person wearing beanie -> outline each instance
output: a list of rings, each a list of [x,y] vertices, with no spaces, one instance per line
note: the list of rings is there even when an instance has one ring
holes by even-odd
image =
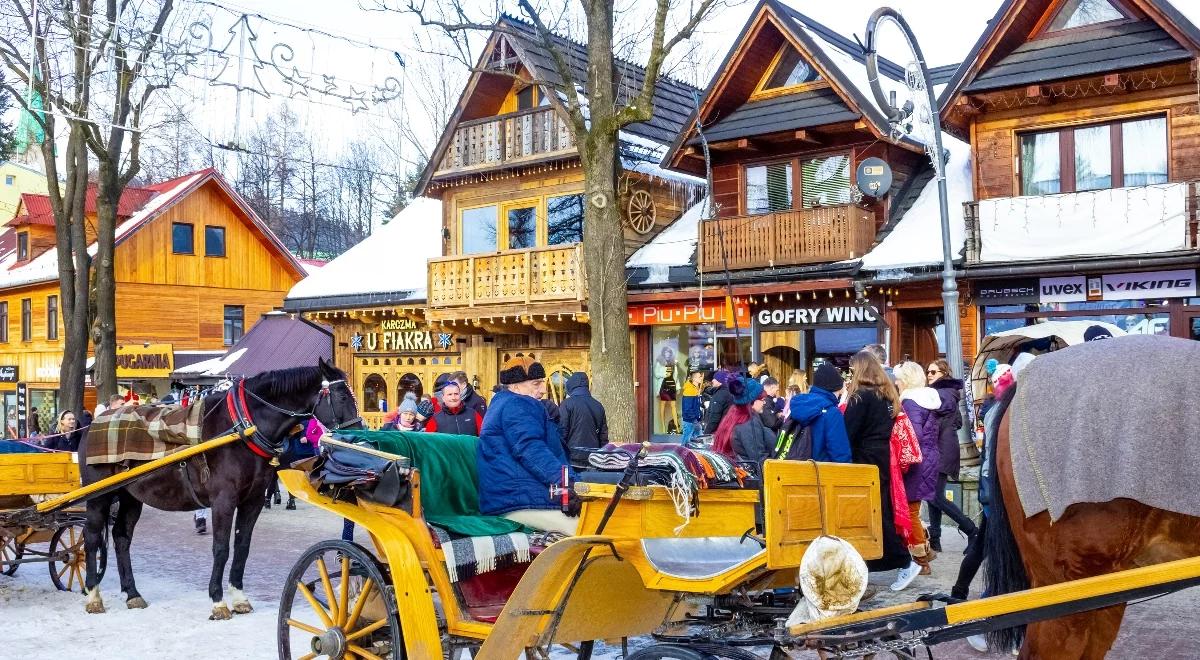
[[[845,463],[851,462],[851,453],[843,415],[838,407],[840,393],[844,388],[844,381],[839,371],[831,363],[823,363],[814,370],[813,382],[808,392],[794,396],[788,404],[789,418],[798,423],[797,433],[804,428],[810,428],[812,440],[812,458],[818,461]]]
[[[754,464],[760,473],[762,462],[773,456],[775,445],[775,434],[762,423],[761,415],[764,402],[764,396],[761,384],[755,379],[731,381],[728,390],[734,394],[734,405],[725,416],[714,435],[714,449],[741,462]]]
[[[568,493],[568,506],[563,510],[561,499],[551,496],[551,489],[563,486],[564,471],[572,484],[575,479],[565,453],[558,426],[552,422],[539,399],[546,374],[543,366],[530,357],[518,355],[505,362],[500,370],[500,382],[505,388],[495,394],[485,414],[476,453],[479,488],[479,507],[482,514],[504,517],[531,528],[575,535],[580,502],[573,492]]]
[[[704,433],[714,434],[727,412],[733,404],[733,397],[726,384],[737,379],[726,370],[722,369],[715,372],[713,376],[713,389],[704,418]]]
[[[415,394],[411,392],[407,392],[397,409],[397,412],[394,424],[394,429],[402,431],[420,431],[421,428],[417,421],[418,402]]]
[[[422,428],[434,414],[435,410],[435,406],[431,398],[422,398],[416,405],[416,412],[417,422]]]

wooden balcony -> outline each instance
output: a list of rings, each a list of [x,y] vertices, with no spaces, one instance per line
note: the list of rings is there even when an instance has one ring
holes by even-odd
[[[576,147],[573,134],[567,122],[550,106],[496,117],[460,123],[454,133],[443,158],[434,176],[483,170],[495,167],[532,162],[575,153]]]
[[[732,270],[793,266],[833,262],[861,257],[873,244],[876,230],[873,212],[854,205],[835,206],[777,212],[759,215],[722,218],[702,222],[700,232],[701,248],[699,254],[700,270],[704,272],[720,271],[727,267]]]
[[[518,316],[535,312],[539,314],[577,313],[584,310],[587,296],[581,244],[504,251],[495,253],[444,257],[429,260],[428,307],[427,318],[433,322],[487,317]]]

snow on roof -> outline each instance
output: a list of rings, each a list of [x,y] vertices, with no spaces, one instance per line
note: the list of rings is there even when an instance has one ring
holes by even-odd
[[[1169,0],[1169,4],[1196,28],[1200,30],[1200,3],[1195,0]]]
[[[943,260],[940,221],[940,211],[937,181],[936,177],[928,182],[913,205],[884,239],[860,260],[863,270],[879,271],[921,266],[940,265]],[[973,201],[971,151],[967,144],[943,132],[943,145],[950,154],[949,162],[945,166],[951,239],[951,253],[957,256],[962,249],[965,239],[965,222],[963,216],[963,203]]]
[[[620,131],[621,155],[622,164],[625,170],[642,173],[653,178],[680,184],[701,187],[706,185],[705,179],[664,168],[659,165],[671,146],[625,131]]]
[[[176,369],[173,373],[177,375],[182,375],[193,374],[197,375],[212,374],[223,374],[227,371],[228,367],[237,361],[242,355],[246,353],[247,349],[243,348],[234,351],[226,355],[219,357],[199,362],[183,367]]]
[[[442,206],[439,200],[422,197],[413,200],[387,224],[295,285],[287,295],[287,299],[310,298],[377,293],[407,292],[410,299],[425,299],[427,284],[427,259],[442,256]]]
[[[693,205],[682,215],[650,241],[639,248],[627,261],[627,267],[646,267],[651,269],[651,280],[655,280],[655,270],[662,270],[660,282],[647,280],[647,283],[665,283],[665,273],[672,266],[690,266],[698,239],[698,226],[709,202],[706,197]]]

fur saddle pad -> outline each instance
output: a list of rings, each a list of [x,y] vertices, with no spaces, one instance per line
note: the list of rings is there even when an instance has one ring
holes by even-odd
[[[1130,335],[1080,344],[1036,357],[1019,375],[1016,394],[1009,410],[1010,451],[1017,488],[1027,518],[1048,510],[1052,521],[1057,521],[1072,504],[1106,502],[1119,498],[1128,498],[1149,506],[1191,516],[1200,515],[1200,441],[1200,342],[1161,336]]]
[[[88,432],[86,462],[90,465],[119,463],[125,461],[149,461],[164,457],[175,451],[202,441],[201,427],[203,408],[202,400],[186,407],[179,405],[152,405],[136,406],[128,405],[105,411],[95,418]]]

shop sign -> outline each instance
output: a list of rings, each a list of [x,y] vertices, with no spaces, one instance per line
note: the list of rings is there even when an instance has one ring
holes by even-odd
[[[19,381],[19,367],[16,365],[0,365],[0,383],[15,383]]]
[[[1083,276],[1071,276],[1067,277],[1043,278],[1039,281],[1039,302],[1046,303],[1074,302],[1087,300],[1088,296],[1086,291],[1087,283],[1087,278]]]
[[[17,395],[17,437],[24,438],[28,437],[27,429],[28,409],[28,388],[27,384],[21,381],[17,385],[16,397]]]
[[[353,351],[380,352],[426,352],[451,349],[454,343],[452,334],[447,332],[434,333],[427,329],[418,328],[417,323],[410,319],[389,319],[381,322],[376,330],[364,334],[356,332],[351,338],[351,347]]]
[[[979,302],[985,304],[1018,304],[1039,302],[1039,282],[1034,278],[1018,279],[998,282],[986,282],[978,285],[975,298]]]
[[[831,307],[804,307],[768,310],[760,310],[756,317],[760,326],[813,325],[848,323],[876,323],[878,311],[873,305],[846,305]]]
[[[169,378],[173,368],[173,344],[158,344],[118,346],[116,353],[116,377],[121,378],[137,378],[142,379]]]
[[[1196,273],[1193,269],[1168,271],[1110,274],[1102,276],[1102,294],[1104,300],[1125,300],[1151,298],[1167,298],[1192,297],[1197,295]]]
[[[53,366],[43,366],[35,368],[35,376],[38,381],[57,381],[60,377],[61,369],[61,365],[55,365]]]
[[[628,312],[629,324],[637,326],[646,325],[683,325],[725,323],[726,327],[733,327],[733,322],[728,311],[724,298],[716,297],[704,300],[703,304],[695,302],[673,302],[630,306]],[[749,327],[750,319],[748,307],[743,303],[733,305],[735,319],[739,327]]]

